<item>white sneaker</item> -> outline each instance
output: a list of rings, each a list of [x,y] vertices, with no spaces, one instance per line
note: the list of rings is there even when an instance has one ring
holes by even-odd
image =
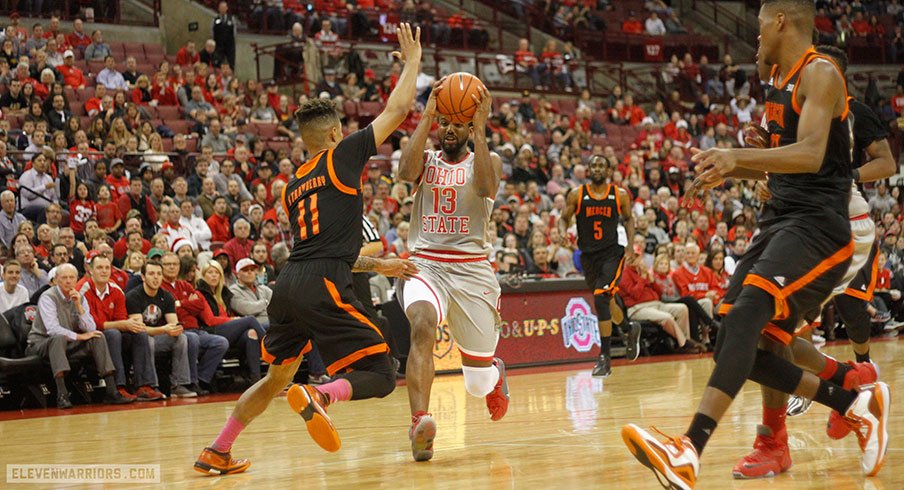
[[[791,395],[788,400],[786,413],[788,417],[794,417],[802,415],[808,411],[812,404],[812,400],[796,395]]]
[[[662,486],[669,489],[680,490],[692,490],[696,482],[696,476],[699,471],[699,457],[688,436],[670,437],[660,432],[664,436],[669,438],[665,441],[660,441],[644,430],[632,423],[624,426],[621,432],[624,443],[639,462],[653,471]]]
[[[881,468],[885,458],[888,446],[888,439],[887,422],[890,409],[891,394],[888,385],[883,382],[877,382],[872,384],[861,386],[859,395],[844,415],[853,425],[861,449],[863,453],[861,457],[861,469],[866,476],[875,476]]]
[[[826,340],[822,335],[818,335],[814,333],[814,334],[811,339],[813,344],[825,344]]]

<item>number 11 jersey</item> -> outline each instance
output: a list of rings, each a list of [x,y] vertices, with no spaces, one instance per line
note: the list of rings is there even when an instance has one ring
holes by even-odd
[[[360,194],[360,177],[367,162],[376,152],[373,129],[369,126],[341,140],[335,149],[322,151],[300,166],[283,191],[281,202],[289,218],[295,240],[289,261],[303,261],[317,259],[338,259],[352,264],[357,260],[362,244],[362,226],[363,200]]]
[[[487,258],[492,250],[492,242],[488,240],[488,224],[492,212],[493,200],[479,196],[474,179],[474,153],[469,151],[461,161],[451,162],[445,159],[442,151],[427,150],[424,155],[425,161],[424,169],[413,195],[414,199],[409,238],[409,247],[414,255],[439,261],[452,262],[470,261]]]

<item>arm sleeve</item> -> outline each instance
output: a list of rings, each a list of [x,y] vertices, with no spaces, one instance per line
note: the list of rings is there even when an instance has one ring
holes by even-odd
[[[81,328],[84,332],[91,332],[96,330],[96,323],[91,313],[90,307],[86,299],[83,295],[80,299],[84,313],[79,317],[79,324]]]
[[[169,292],[161,290],[164,299],[163,308],[165,315],[170,314],[177,314],[175,300],[173,296]]]
[[[350,135],[341,141],[333,152],[333,167],[340,182],[354,189],[359,189],[360,181],[363,170],[367,162],[377,151],[374,140],[373,127],[369,126]]]
[[[38,302],[38,310],[48,335],[62,335],[73,341],[76,340],[76,332],[65,328],[60,325],[58,318],[56,305],[53,300],[48,294],[43,294]]]

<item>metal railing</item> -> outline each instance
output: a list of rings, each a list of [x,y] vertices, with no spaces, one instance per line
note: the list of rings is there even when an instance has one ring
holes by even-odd
[[[56,16],[65,21],[72,21],[78,18],[86,20],[86,12],[82,7],[82,2],[78,0],[62,0],[58,2],[49,2],[45,1],[45,5],[53,5],[44,7],[37,11],[21,10],[14,8],[10,8],[9,4],[15,6],[17,2],[2,2],[8,6],[0,9],[0,17],[8,17],[13,12],[18,12],[23,18],[21,25],[31,31],[31,22],[25,22],[25,18],[33,17],[38,18]],[[144,21],[123,18],[121,0],[111,0],[110,12],[99,12],[94,8],[94,17],[92,22],[130,25],[159,26],[159,19],[161,8],[161,0],[142,0],[154,13]]]
[[[717,2],[712,0],[691,0],[691,9],[703,16],[715,24],[727,30],[732,33],[739,39],[755,49],[757,46],[758,26],[754,25]]]

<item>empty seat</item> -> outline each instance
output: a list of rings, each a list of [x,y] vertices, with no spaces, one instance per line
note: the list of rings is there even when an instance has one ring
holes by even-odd
[[[165,120],[164,124],[172,130],[176,134],[189,134],[191,126],[191,122],[186,120],[178,119],[171,120]]]
[[[271,140],[277,137],[277,124],[260,123],[256,123],[249,126],[256,126],[257,130],[257,133],[261,139],[267,140]]]
[[[171,106],[161,105],[156,108],[158,117],[165,120],[180,119],[182,116],[182,111],[180,106]]]

